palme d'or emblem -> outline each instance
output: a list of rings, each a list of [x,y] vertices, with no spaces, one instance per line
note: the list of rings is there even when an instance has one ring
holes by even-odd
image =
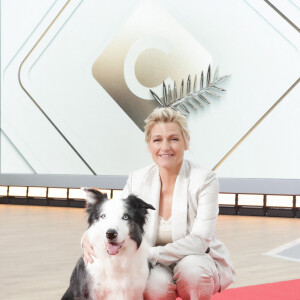
[[[221,97],[218,93],[226,91],[226,90],[215,85],[217,84],[231,76],[232,75],[226,75],[219,77],[219,68],[217,67],[214,74],[212,81],[211,78],[211,66],[209,65],[206,76],[206,81],[204,85],[204,74],[202,70],[200,80],[200,88],[201,89],[197,90],[197,73],[195,76],[193,86],[193,90],[191,90],[191,77],[189,74],[186,85],[186,89],[184,92],[184,88],[185,84],[183,79],[180,88],[180,93],[178,98],[177,93],[177,88],[176,81],[174,81],[173,94],[169,84],[167,89],[165,82],[163,82],[163,96],[161,100],[158,95],[150,89],[150,91],[154,99],[163,107],[169,107],[173,109],[178,111],[186,116],[190,114],[189,107],[196,111],[198,110],[194,104],[203,109],[206,107],[202,103],[210,104],[210,102],[206,96],[208,95],[219,98]],[[200,102],[201,99],[203,103]]]

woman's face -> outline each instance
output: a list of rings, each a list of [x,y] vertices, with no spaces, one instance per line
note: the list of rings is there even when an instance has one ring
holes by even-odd
[[[167,123],[158,123],[154,125],[150,133],[149,150],[152,156],[153,161],[161,168],[171,171],[179,172],[181,165],[183,160],[184,152],[187,148],[185,143],[181,129],[176,122],[169,122]]]

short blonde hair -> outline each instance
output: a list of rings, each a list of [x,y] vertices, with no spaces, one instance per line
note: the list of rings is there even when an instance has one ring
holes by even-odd
[[[181,113],[170,108],[165,108],[161,107],[163,108],[157,108],[149,115],[145,121],[145,127],[144,125],[145,133],[145,140],[147,144],[150,142],[150,136],[152,128],[158,123],[165,123],[174,122],[178,124],[182,132],[185,144],[188,149],[189,145],[190,136],[186,117],[181,114]]]

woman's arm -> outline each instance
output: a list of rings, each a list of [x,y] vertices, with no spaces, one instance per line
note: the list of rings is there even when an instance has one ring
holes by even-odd
[[[185,237],[164,246],[154,247],[150,248],[149,259],[152,264],[160,263],[166,265],[170,265],[178,261],[188,255],[201,255],[205,253],[215,232],[219,208],[218,207],[218,201],[219,185],[214,173],[210,172],[206,178],[203,186],[199,188],[195,196],[196,196],[198,203],[197,214],[194,220],[194,223],[191,232]],[[172,222],[177,222],[173,218]]]

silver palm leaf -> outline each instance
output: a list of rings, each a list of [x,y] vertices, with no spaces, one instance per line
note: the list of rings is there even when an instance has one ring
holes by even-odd
[[[150,91],[154,99],[158,102],[160,106],[165,107],[169,107],[180,112],[185,115],[189,114],[191,109],[197,111],[199,106],[202,110],[206,106],[203,104],[211,104],[207,97],[207,95],[214,97],[220,98],[219,93],[226,91],[226,90],[215,85],[231,76],[230,75],[226,75],[219,77],[219,68],[217,67],[214,73],[213,79],[211,81],[211,66],[209,65],[206,75],[206,81],[204,84],[204,74],[202,70],[200,80],[200,88],[201,89],[197,90],[197,75],[195,75],[193,85],[193,89],[191,89],[191,77],[189,74],[186,84],[186,90],[184,80],[182,80],[180,88],[179,97],[177,91],[177,86],[176,81],[174,81],[173,94],[170,85],[166,86],[165,82],[163,82],[163,97],[161,101],[157,94],[150,89]]]

